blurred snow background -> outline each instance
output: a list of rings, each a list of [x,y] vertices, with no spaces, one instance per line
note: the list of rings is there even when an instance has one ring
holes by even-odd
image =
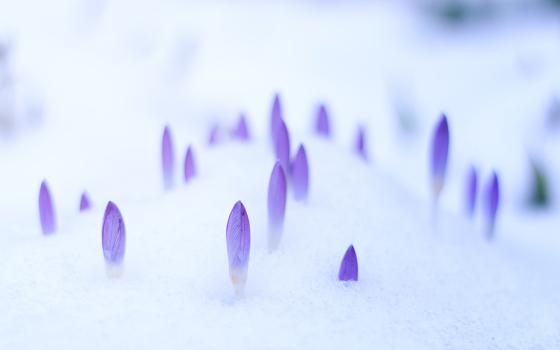
[[[97,1],[24,1],[0,3],[0,218],[0,244],[5,247],[0,258],[0,348],[175,348],[299,348],[320,347],[440,349],[495,348],[557,348],[560,344],[560,279],[560,250],[557,179],[560,173],[558,111],[554,112],[554,99],[560,97],[560,21],[553,1],[305,1],[269,2]],[[308,148],[311,170],[311,199],[306,206],[289,202],[282,252],[271,256],[265,253],[266,187],[273,160],[267,137],[272,96],[279,90],[292,137],[292,151],[303,141]],[[228,212],[238,198],[246,203],[254,238],[246,299],[235,301],[228,283],[224,233]],[[466,170],[473,163],[481,170],[483,186],[493,168],[499,171],[503,192],[496,242],[484,242],[478,223],[469,222],[463,215]],[[450,169],[437,229],[433,227],[428,180],[428,148],[433,125],[442,111],[448,114],[451,134]],[[108,199],[120,205],[130,234],[123,280],[106,280],[100,246],[101,215]],[[179,165],[189,143],[194,145],[201,172],[197,181],[164,195],[160,170],[160,137],[166,122],[172,127]],[[37,208],[39,183],[48,179],[58,212],[59,234],[47,238],[40,235]],[[254,140],[246,146],[229,142],[211,148],[206,145],[210,128],[218,124],[224,132],[234,124],[240,111],[247,114]],[[542,210],[526,204],[531,182],[531,158],[546,171],[552,202]],[[340,258],[350,243],[356,245],[361,281],[350,287],[335,281]],[[319,140],[310,132],[316,103],[324,101],[330,108],[334,130],[334,141]],[[365,165],[350,152],[358,124],[367,125],[372,163]],[[81,191],[88,190],[96,208],[84,216],[76,212]]]

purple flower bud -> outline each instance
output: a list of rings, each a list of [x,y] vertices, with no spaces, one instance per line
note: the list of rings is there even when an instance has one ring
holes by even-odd
[[[247,276],[248,264],[250,252],[250,225],[248,216],[245,208],[241,201],[237,201],[230,213],[227,224],[226,231],[226,241],[229,264],[230,278],[237,292],[241,293],[246,282]]]
[[[448,124],[446,116],[443,113],[436,127],[433,138],[431,158],[432,174],[432,188],[434,196],[437,199],[444,185],[448,157],[449,141],[449,133]]]
[[[210,131],[208,141],[208,145],[212,146],[217,144],[219,142],[220,136],[220,131],[218,126],[216,125],[212,127]]]
[[[326,108],[325,105],[321,104],[318,108],[315,129],[317,133],[318,134],[323,136],[330,137],[330,125],[328,113]]]
[[[472,165],[469,170],[467,178],[466,199],[466,210],[469,217],[473,217],[476,206],[477,191],[478,183],[477,169]]]
[[[490,181],[487,185],[486,190],[486,199],[485,197],[486,204],[487,226],[487,238],[489,239],[493,238],[495,229],[496,217],[500,199],[500,195],[499,180],[496,172],[493,172]]]
[[[193,149],[191,145],[189,145],[185,158],[184,167],[184,176],[185,182],[189,182],[194,176],[196,176],[197,171],[196,170],[196,165],[194,157],[194,153]]]
[[[169,126],[165,126],[162,138],[162,165],[164,184],[164,188],[168,190],[173,187],[174,161],[173,144]]]
[[[342,281],[358,281],[358,266],[357,257],[353,245],[350,245],[345,254],[342,260],[339,271],[338,279]]]
[[[42,229],[43,234],[47,235],[51,234],[55,232],[57,227],[55,215],[55,211],[53,203],[48,186],[45,180],[41,183],[39,195],[39,211],[40,221]]]
[[[232,131],[232,136],[237,139],[242,140],[247,140],[250,138],[247,123],[244,115],[242,114],[241,114],[238,121],[236,128]]]
[[[285,171],[288,173],[290,168],[290,143],[289,134],[285,122],[280,119],[280,123],[277,129],[277,134],[275,138],[275,154],[276,158],[280,163]]]
[[[89,210],[91,207],[91,203],[88,195],[87,192],[84,191],[81,196],[79,208],[80,212]]]
[[[123,218],[117,206],[112,202],[108,202],[104,215],[102,229],[102,247],[105,260],[108,266],[121,266],[124,258],[126,242],[126,230]]]
[[[274,144],[277,134],[277,130],[279,126],[280,122],[283,118],[282,108],[281,103],[280,96],[277,92],[277,94],[275,94],[273,103],[271,111],[271,118],[270,127],[271,137]]]
[[[293,184],[294,194],[296,200],[303,200],[307,199],[308,193],[309,182],[308,167],[308,162],[306,152],[304,146],[301,144],[292,163],[292,168],[291,166]]]
[[[366,141],[365,129],[363,126],[359,126],[358,129],[355,146],[355,149],[358,155],[360,155],[364,160],[368,160]]]
[[[287,188],[286,177],[283,169],[280,163],[276,162],[271,174],[268,190],[268,206],[269,228],[269,239],[268,241],[269,251],[274,251],[278,246],[282,233],[285,215]]]

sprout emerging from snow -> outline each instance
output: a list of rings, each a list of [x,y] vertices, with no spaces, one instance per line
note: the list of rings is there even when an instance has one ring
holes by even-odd
[[[315,126],[315,130],[318,134],[326,137],[330,137],[331,131],[330,127],[330,123],[328,113],[326,108],[325,105],[321,104],[318,106],[317,113],[316,122]]]
[[[279,244],[282,234],[285,215],[287,188],[286,177],[283,168],[279,162],[276,163],[271,173],[268,190],[268,207],[269,229],[268,246],[270,252],[276,250]]]
[[[186,153],[184,164],[184,178],[185,182],[189,182],[192,178],[196,176],[197,171],[196,170],[196,165],[194,157],[194,151],[191,145],[189,145],[189,146]]]
[[[273,102],[271,111],[270,128],[271,138],[274,145],[276,138],[277,134],[277,130],[279,127],[280,123],[283,118],[282,108],[281,103],[280,96],[277,92],[277,94],[275,94]]]
[[[80,212],[89,210],[91,207],[91,202],[87,193],[87,192],[84,191],[81,196],[80,201],[79,210]]]
[[[466,194],[466,212],[469,217],[473,217],[476,206],[477,191],[478,185],[478,176],[476,168],[472,165],[469,169],[467,177]]]
[[[499,208],[500,196],[499,180],[496,172],[493,172],[489,183],[486,188],[486,199],[485,197],[486,204],[487,236],[488,239],[492,239],[495,233],[495,228],[497,212],[498,208]]]
[[[235,128],[232,132],[232,136],[237,139],[240,140],[249,140],[250,137],[246,119],[243,113],[239,117],[239,118],[238,122]]]
[[[276,133],[274,148],[276,158],[280,163],[288,175],[290,168],[290,142],[289,133],[285,123],[283,120],[280,120]]]
[[[230,213],[227,224],[226,231],[226,240],[229,265],[230,278],[238,295],[242,294],[244,287],[246,283],[250,250],[250,225],[248,216],[245,208],[241,201],[237,201]]]
[[[358,281],[358,266],[357,257],[353,245],[350,245],[347,250],[341,262],[338,277],[339,281]]]
[[[56,230],[57,226],[56,221],[54,205],[51,196],[48,186],[45,180],[41,184],[39,194],[39,213],[41,226],[43,234],[46,235],[53,234]]]
[[[550,201],[550,194],[548,180],[546,175],[545,168],[541,164],[534,160],[531,161],[532,173],[532,184],[530,192],[529,201],[530,204],[536,207],[545,207],[549,205]]]
[[[122,266],[124,258],[126,243],[126,230],[123,218],[119,209],[113,202],[108,202],[104,215],[102,227],[102,246],[104,257],[106,263],[108,275],[111,277],[116,277],[122,273]]]
[[[162,166],[164,185],[164,187],[167,191],[173,187],[174,161],[173,143],[171,135],[169,126],[165,126],[162,138],[162,146],[161,150],[162,156]]]
[[[355,150],[357,154],[367,161],[368,159],[366,140],[365,128],[363,126],[359,126],[358,128],[355,145]]]
[[[433,137],[432,149],[431,152],[432,188],[434,199],[436,202],[444,186],[445,178],[447,167],[449,144],[449,131],[447,119],[446,115],[442,115],[436,127]]]
[[[292,163],[291,169],[292,173],[292,179],[294,194],[295,199],[299,201],[306,200],[308,196],[309,179],[309,175],[308,162],[305,148],[302,143],[298,149],[294,159]]]

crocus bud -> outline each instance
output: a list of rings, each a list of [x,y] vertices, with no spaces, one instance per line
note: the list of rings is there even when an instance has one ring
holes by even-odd
[[[322,104],[318,106],[317,113],[315,128],[315,130],[318,134],[326,137],[330,137],[331,132],[330,127],[330,123],[328,113],[326,107]]]
[[[213,146],[217,144],[219,142],[220,138],[220,131],[218,126],[216,125],[214,125],[211,129],[209,134],[208,141],[208,145]]]
[[[123,218],[117,206],[112,202],[108,202],[104,215],[102,227],[102,247],[108,275],[111,277],[119,276],[122,272],[122,267],[124,258],[126,243],[126,231]]]
[[[238,122],[235,128],[232,132],[232,136],[237,139],[240,140],[249,140],[250,138],[249,132],[246,119],[244,115],[242,113],[239,117],[239,118]]]
[[[269,229],[268,247],[271,252],[277,249],[282,235],[284,220],[285,216],[287,188],[286,177],[283,169],[280,163],[276,162],[271,174],[268,190],[268,207]]]
[[[41,184],[40,188],[39,197],[39,213],[41,226],[43,234],[46,235],[52,234],[56,231],[57,227],[54,205],[51,196],[48,186],[45,180]]]
[[[494,171],[491,176],[490,180],[486,188],[486,195],[485,199],[486,203],[486,214],[487,230],[486,232],[488,240],[494,238],[497,213],[498,207],[499,209],[500,195],[499,180],[497,175]]]
[[[194,176],[196,176],[197,171],[196,170],[196,163],[195,163],[193,147],[190,144],[189,146],[186,153],[184,165],[184,178],[185,182],[189,182]]]
[[[364,160],[368,160],[365,129],[363,126],[359,126],[356,138],[355,146],[355,150],[357,154],[363,158]]]
[[[91,203],[88,195],[87,192],[84,191],[81,196],[80,200],[79,211],[81,212],[89,210],[91,207]]]
[[[284,121],[281,119],[279,125],[277,129],[277,134],[275,138],[275,155],[277,160],[279,161],[286,173],[289,173],[290,165],[290,142],[288,130]]]
[[[273,144],[275,143],[275,139],[277,135],[277,130],[279,126],[280,122],[283,118],[282,108],[281,103],[280,96],[277,92],[277,94],[275,94],[272,106],[271,112],[270,131]]]
[[[345,254],[342,260],[339,271],[338,278],[341,281],[358,281],[358,266],[357,257],[353,245],[350,245]]]
[[[444,185],[448,159],[449,139],[449,132],[447,119],[446,115],[442,115],[436,127],[433,138],[431,157],[432,183],[432,189],[435,201],[438,199]]]
[[[466,194],[466,210],[468,217],[472,217],[474,214],[476,206],[477,191],[478,183],[478,177],[476,168],[472,165],[469,169],[467,177]]]
[[[245,208],[241,201],[237,201],[230,213],[227,224],[226,231],[226,240],[230,277],[237,294],[242,294],[246,282],[250,252],[250,225],[248,216]]]
[[[308,193],[309,181],[308,166],[308,162],[306,152],[304,146],[301,144],[299,147],[291,166],[292,176],[292,181],[295,199],[299,201],[307,199]]]
[[[173,143],[171,135],[169,126],[165,126],[162,138],[162,168],[163,172],[164,188],[168,190],[173,187],[174,164],[174,160]]]
[[[543,165],[539,162],[533,159],[531,162],[531,169],[532,181],[529,194],[529,204],[536,207],[547,207],[550,203],[551,198],[551,193],[548,179],[547,174]]]

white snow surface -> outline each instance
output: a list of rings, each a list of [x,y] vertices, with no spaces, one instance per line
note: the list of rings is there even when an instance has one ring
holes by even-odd
[[[544,129],[544,112],[551,97],[559,92],[560,30],[557,19],[545,13],[533,13],[471,28],[449,28],[432,23],[401,2],[210,2],[68,1],[42,2],[28,1],[0,3],[0,29],[15,45],[12,61],[16,76],[42,94],[44,117],[39,124],[22,127],[0,142],[0,246],[0,349],[315,349],[560,349],[560,245],[558,205],[543,211],[529,210],[523,203],[528,177],[528,154],[546,160],[551,180],[560,177],[559,136]],[[310,197],[306,203],[288,201],[284,234],[279,252],[268,254],[266,244],[268,180],[274,161],[268,136],[269,109],[275,91],[280,91],[294,152],[303,141],[310,161]],[[483,185],[492,169],[499,171],[503,194],[495,240],[488,242],[481,231],[481,209],[473,222],[462,214],[465,171],[472,162],[481,168]],[[252,244],[245,296],[236,298],[228,276],[225,229],[229,212],[238,199],[245,204],[250,219]],[[436,216],[428,186],[428,151],[433,124],[442,110],[448,113],[451,133],[449,177]],[[124,275],[116,280],[106,276],[101,245],[101,222],[105,205],[110,199],[119,206],[127,227],[127,243]],[[177,187],[169,193],[163,190],[160,159],[161,135],[165,124],[170,124],[175,143]],[[37,203],[40,181],[48,180],[60,225],[57,234],[45,238],[40,232]],[[396,90],[414,103],[418,131],[408,136],[399,130],[391,101]],[[310,132],[317,101],[327,101],[335,132],[332,140],[321,139]],[[359,262],[359,282],[343,284],[336,279],[341,258],[349,245],[354,244]],[[240,111],[246,111],[253,139],[246,144],[229,140],[226,134]],[[357,124],[367,125],[371,162],[365,163],[351,151]],[[189,143],[194,145],[199,176],[187,185],[181,182],[183,156]],[[222,142],[214,147],[207,146],[208,131],[216,123],[222,128]],[[89,213],[78,213],[79,196],[86,189],[95,205]]]

